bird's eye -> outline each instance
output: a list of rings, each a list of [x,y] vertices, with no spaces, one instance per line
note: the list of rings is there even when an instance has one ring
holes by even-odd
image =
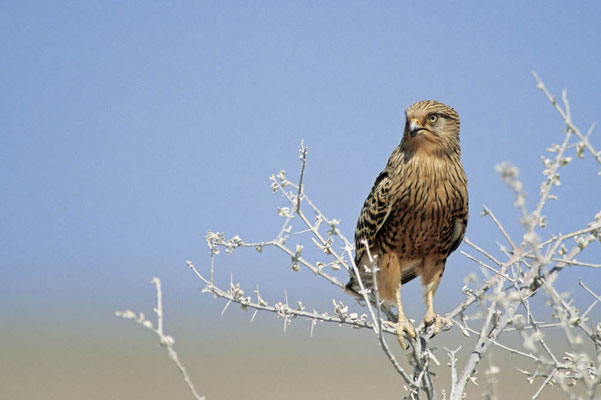
[[[431,124],[435,123],[438,119],[438,115],[436,114],[432,114],[428,116],[428,122]]]

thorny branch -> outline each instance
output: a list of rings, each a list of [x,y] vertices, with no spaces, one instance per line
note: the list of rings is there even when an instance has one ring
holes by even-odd
[[[371,264],[365,267],[371,269],[372,277],[374,283],[373,294],[373,299],[369,298],[370,290],[365,287],[356,266],[354,266],[354,271],[359,283],[360,292],[369,310],[372,319],[372,323],[380,344],[384,352],[393,366],[403,378],[410,388],[410,392],[413,396],[418,393],[416,390],[419,386],[419,382],[416,382],[400,365],[392,353],[387,343],[383,334],[384,330],[384,326],[382,318],[382,312],[381,301],[378,288],[376,276],[378,270],[376,260],[369,251],[368,245],[366,247],[370,263]],[[373,300],[376,305],[377,314],[374,315],[371,304]]]
[[[160,340],[160,345],[166,348],[169,356],[176,365],[194,398],[198,400],[205,400],[205,397],[198,394],[184,366],[180,360],[178,355],[173,347],[175,341],[172,337],[165,334],[163,328],[163,317],[161,279],[154,277],[151,282],[156,286],[157,298],[157,306],[154,310],[157,316],[157,326],[155,328],[152,322],[146,318],[144,314],[140,312],[137,316],[135,312],[130,310],[120,311],[116,311],[116,316],[134,321],[140,325],[156,334]]]

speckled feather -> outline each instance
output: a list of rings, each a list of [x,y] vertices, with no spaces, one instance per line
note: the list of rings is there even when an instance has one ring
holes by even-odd
[[[378,176],[362,208],[355,232],[356,263],[360,271],[362,280],[368,287],[372,286],[371,274],[365,273],[363,266],[369,261],[362,241],[368,241],[371,255],[378,255],[380,271],[378,281],[382,298],[390,301],[394,299],[394,292],[400,281],[406,283],[421,274],[424,286],[433,285],[434,292],[440,281],[447,257],[457,248],[463,238],[468,218],[468,198],[466,177],[460,159],[459,132],[459,117],[451,107],[435,101],[422,101],[412,105],[406,110],[407,122],[401,143],[394,150],[385,168]],[[413,138],[409,132],[409,124],[412,119],[425,128]],[[346,288],[356,293],[359,286],[352,276]],[[428,118],[437,120],[430,125]]]

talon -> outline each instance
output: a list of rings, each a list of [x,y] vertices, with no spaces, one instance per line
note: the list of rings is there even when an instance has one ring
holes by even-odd
[[[397,338],[400,344],[403,349],[407,349],[409,346],[409,344],[405,345],[405,342],[403,336],[403,332],[405,332],[412,338],[410,339],[415,339],[417,335],[416,334],[415,329],[411,322],[405,318],[398,320],[397,329]]]
[[[410,345],[404,341],[403,333],[407,333],[411,339],[415,339],[417,335],[414,327],[410,321],[405,318],[400,318],[398,322],[396,323],[389,321],[382,321],[385,325],[396,328],[398,341],[402,349],[406,350]]]
[[[427,312],[424,318],[423,322],[425,329],[432,325],[435,325],[433,330],[432,335],[436,335],[440,330],[442,324],[447,325],[452,325],[451,321],[433,312]]]

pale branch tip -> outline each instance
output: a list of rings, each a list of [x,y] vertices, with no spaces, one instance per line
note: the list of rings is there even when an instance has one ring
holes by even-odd
[[[304,144],[304,140],[302,140],[301,143],[300,153],[301,167],[298,189],[297,197],[296,212],[300,214],[300,207],[303,184],[303,179],[306,163],[306,159],[308,148]]]
[[[205,397],[200,395],[197,391],[177,353],[173,347],[175,341],[172,336],[165,335],[163,321],[164,321],[161,280],[156,276],[150,281],[156,287],[157,306],[153,309],[157,316],[156,329],[151,321],[146,319],[142,312],[137,316],[133,311],[129,310],[116,312],[116,316],[126,319],[130,319],[157,335],[161,346],[166,348],[169,358],[174,362],[183,378],[190,392],[196,400],[205,400]],[[188,266],[194,269],[193,263],[187,261]]]

